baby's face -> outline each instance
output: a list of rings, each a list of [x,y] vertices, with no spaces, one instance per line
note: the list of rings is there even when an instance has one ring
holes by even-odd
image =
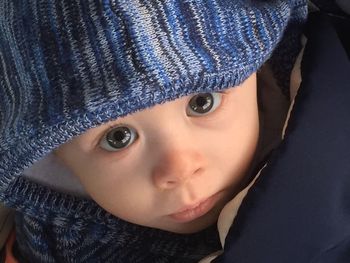
[[[129,222],[179,233],[189,233],[201,230],[216,222],[222,208],[237,192],[240,183],[252,159],[257,144],[258,134],[258,115],[256,89],[256,77],[254,73],[240,86],[229,89],[222,93],[208,93],[185,97],[136,113],[90,130],[57,149],[57,154],[79,179],[87,192],[99,205],[112,214]]]

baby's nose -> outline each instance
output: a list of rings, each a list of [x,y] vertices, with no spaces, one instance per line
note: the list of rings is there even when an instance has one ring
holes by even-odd
[[[155,166],[152,172],[152,178],[155,185],[159,188],[163,190],[172,189],[182,184],[196,176],[200,175],[204,170],[204,160],[201,154],[191,150],[186,150],[178,151],[172,150],[174,151],[169,151],[162,155]]]

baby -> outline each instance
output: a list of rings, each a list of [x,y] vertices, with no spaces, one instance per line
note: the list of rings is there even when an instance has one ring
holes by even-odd
[[[16,210],[15,232],[10,246],[17,261],[22,262],[195,262],[221,248],[215,224],[224,205],[246,186],[259,140],[259,122],[256,72],[269,58],[285,32],[290,32],[294,40],[299,36],[292,28],[305,20],[306,1],[273,0],[269,1],[117,1],[109,0],[67,1],[31,1],[3,1],[0,5],[0,201]],[[293,64],[293,55],[285,50],[291,57],[287,64],[278,64],[273,70],[278,80],[282,82]],[[287,59],[283,52],[276,52],[274,61],[278,63]]]
[[[57,149],[56,154],[79,179],[89,196],[108,212],[132,223],[179,233],[190,233],[199,231],[215,223],[223,205],[235,195],[240,187],[240,183],[253,157],[257,143],[259,126],[255,72],[238,87],[228,89],[222,92],[202,93],[192,96],[188,96],[138,112],[91,129]]]

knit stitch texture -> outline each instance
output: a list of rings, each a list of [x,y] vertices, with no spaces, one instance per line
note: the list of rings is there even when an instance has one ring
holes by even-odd
[[[90,128],[151,106],[194,93],[215,91],[238,85],[259,68],[271,55],[287,28],[295,33],[306,18],[306,0],[222,0],[162,1],[140,0],[27,0],[20,1],[0,0],[0,201],[18,210],[17,222],[22,223],[23,229],[18,231],[19,245],[22,251],[35,262],[54,262],[58,258],[63,262],[83,258],[85,262],[98,262],[96,258],[109,258],[111,250],[92,249],[98,237],[102,242],[120,244],[120,234],[111,239],[102,239],[97,225],[101,224],[110,229],[127,224],[107,213],[92,201],[62,194],[38,185],[21,177],[22,171],[60,145]],[[163,255],[172,250],[177,256],[176,244],[155,254]],[[289,69],[280,63],[279,76],[285,76]],[[57,233],[46,234],[49,228]],[[93,223],[97,223],[92,227],[82,227]],[[276,61],[292,61],[285,58]],[[186,262],[183,257],[179,262]]]

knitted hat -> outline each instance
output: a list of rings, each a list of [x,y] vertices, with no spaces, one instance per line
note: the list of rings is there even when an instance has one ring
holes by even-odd
[[[306,12],[304,0],[193,0],[189,1],[175,0],[162,1],[146,0],[28,0],[19,1],[2,0],[0,4],[0,200],[5,202],[22,171],[61,144],[92,127],[148,107],[194,93],[215,91],[238,85],[259,68],[271,55],[290,21],[304,20]]]

